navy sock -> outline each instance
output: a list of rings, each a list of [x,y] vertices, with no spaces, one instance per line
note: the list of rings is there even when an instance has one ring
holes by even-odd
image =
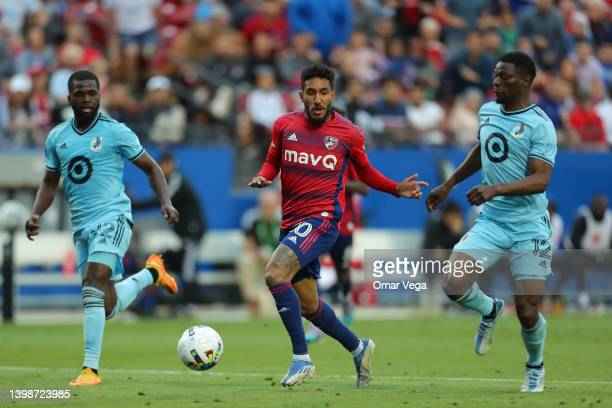
[[[294,355],[303,355],[308,354],[302,321],[300,303],[297,294],[290,283],[284,283],[269,288],[274,299],[280,316],[287,331],[290,336]]]
[[[320,329],[326,334],[340,342],[347,351],[352,352],[357,349],[360,343],[359,338],[340,321],[331,307],[326,303],[320,300],[319,301],[319,307],[317,312],[309,316],[304,316]]]

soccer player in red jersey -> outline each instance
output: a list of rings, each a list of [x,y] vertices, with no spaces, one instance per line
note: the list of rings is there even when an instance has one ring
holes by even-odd
[[[375,345],[371,339],[360,339],[339,321],[331,307],[319,299],[316,282],[320,271],[319,256],[329,251],[338,237],[338,226],[345,204],[345,189],[348,167],[352,163],[360,180],[373,188],[400,197],[421,198],[421,187],[428,185],[413,175],[398,183],[384,176],[369,163],[365,150],[363,132],[351,122],[332,109],[335,92],[334,88],[335,74],[329,67],[316,65],[302,71],[300,96],[304,106],[304,112],[289,113],[276,120],[272,129],[272,140],[264,163],[258,175],[250,181],[249,186],[259,188],[270,185],[280,170],[282,189],[282,218],[280,242],[266,267],[265,278],[285,327],[291,339],[293,356],[288,372],[281,381],[282,386],[296,386],[314,374],[314,366],[308,353],[301,316],[306,318],[352,353],[357,373],[357,387],[366,386],[370,380],[371,361]]]

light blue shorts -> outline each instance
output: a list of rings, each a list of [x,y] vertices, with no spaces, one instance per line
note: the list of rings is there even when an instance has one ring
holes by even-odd
[[[77,268],[82,278],[84,278],[86,265],[91,262],[100,263],[109,267],[112,271],[111,280],[121,280],[124,271],[123,264],[123,258],[129,247],[132,234],[132,222],[124,216],[119,216],[113,220],[104,221],[99,224],[84,228],[76,232],[73,237],[76,251],[76,256]]]
[[[502,224],[487,218],[480,216],[472,227],[453,248],[453,252],[458,252],[468,254],[476,260],[480,260],[485,270],[507,255],[510,261],[510,266],[513,279],[518,280],[545,280],[551,273],[552,248],[550,238],[551,234],[549,225],[544,221],[540,233],[536,234],[529,240],[524,236],[518,237]]]

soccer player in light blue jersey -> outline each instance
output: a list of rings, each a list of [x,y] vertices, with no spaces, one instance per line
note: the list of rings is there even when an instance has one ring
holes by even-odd
[[[529,56],[520,52],[511,52],[501,57],[495,68],[493,85],[497,101],[484,104],[480,110],[479,142],[447,181],[430,192],[426,203],[429,211],[435,209],[448,195],[454,186],[478,171],[483,171],[481,184],[471,189],[466,196],[471,205],[483,205],[482,212],[473,226],[453,249],[451,260],[454,270],[444,278],[444,288],[449,298],[466,308],[476,311],[482,316],[475,340],[475,352],[481,356],[489,350],[494,327],[503,310],[504,302],[486,295],[476,284],[476,276],[503,256],[509,257],[511,270],[515,285],[515,302],[523,340],[528,355],[522,392],[542,392],[544,385],[544,366],[543,353],[548,324],[539,310],[545,288],[545,280],[551,273],[551,230],[545,192],[553,170],[557,147],[556,135],[553,123],[541,109],[530,102],[531,85],[536,75],[535,64]]]
[[[65,196],[69,204],[78,269],[82,279],[82,298],[84,309],[84,361],[80,375],[69,383],[73,386],[95,385],[100,383],[99,366],[105,322],[127,308],[142,290],[153,283],[174,294],[178,291],[176,281],[166,270],[161,256],[154,254],[148,258],[143,270],[120,282],[123,271],[122,259],[129,246],[133,225],[130,200],[125,193],[122,179],[125,160],[130,160],[147,174],[160,202],[162,215],[171,224],[177,222],[179,215],[170,200],[166,181],[160,168],[144,149],[135,134],[125,125],[110,118],[99,111],[100,98],[98,77],[88,71],[76,71],[68,80],[69,95],[68,99],[74,113],[74,119],[61,123],[50,131],[45,144],[46,171],[37,193],[31,215],[26,224],[26,234],[31,241],[40,231],[40,218],[52,203],[61,178]]]

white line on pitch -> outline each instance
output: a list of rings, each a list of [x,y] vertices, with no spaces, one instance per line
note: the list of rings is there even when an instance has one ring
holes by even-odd
[[[206,372],[198,372],[186,370],[152,369],[120,369],[106,368],[102,371],[106,373],[141,375],[198,375],[220,377],[271,377],[275,378],[275,374],[263,373],[227,372],[212,371]],[[374,377],[383,381],[433,382],[437,381],[452,382],[485,382],[516,383],[521,381],[519,379],[499,378],[457,377],[429,377],[407,376],[387,376],[383,375]],[[54,368],[6,366],[0,366],[0,373],[4,370],[9,371],[36,372],[43,371],[64,372],[71,373],[79,370],[72,368]],[[612,381],[598,380],[547,380],[547,384],[588,385],[605,385],[612,386]],[[324,380],[333,379],[341,380],[354,379],[353,375],[318,375],[317,377]]]

